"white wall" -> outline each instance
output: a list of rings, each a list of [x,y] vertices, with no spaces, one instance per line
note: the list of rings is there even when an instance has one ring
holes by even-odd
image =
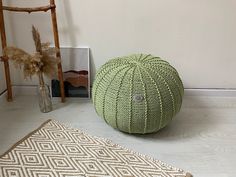
[[[61,45],[74,47],[87,46],[91,47],[94,65],[98,68],[112,57],[126,55],[134,53],[150,53],[168,60],[172,65],[176,67],[184,81],[185,87],[190,88],[236,88],[236,51],[236,0],[57,0],[57,11]],[[13,15],[7,14],[7,28],[9,33],[10,43],[18,46],[33,52],[33,44],[30,33],[32,24],[36,25],[39,29],[44,40],[52,41],[52,35],[50,27],[49,14],[43,14],[38,13],[30,15],[25,14]],[[46,0],[41,1],[35,0],[12,0],[13,4],[27,5],[33,2],[33,5],[43,4]],[[31,82],[24,82],[17,71],[13,75],[14,84],[31,84]]]

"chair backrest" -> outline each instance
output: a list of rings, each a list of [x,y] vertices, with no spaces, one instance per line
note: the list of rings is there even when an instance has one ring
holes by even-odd
[[[52,27],[53,29],[55,47],[59,49],[60,49],[60,47],[58,29],[57,23],[56,8],[55,2],[54,0],[50,0],[50,4],[46,6],[34,7],[28,8],[3,6],[3,4],[2,0],[0,0],[0,26],[1,36],[2,48],[3,50],[6,46],[7,48],[7,43],[5,27],[4,19],[4,15],[3,11],[18,12],[26,12],[30,13],[35,12],[46,12],[50,10],[51,12]],[[5,75],[7,88],[7,100],[11,102],[13,98],[12,93],[11,80],[10,76],[10,72],[8,58],[3,52],[3,55],[0,60],[4,62]],[[60,82],[61,102],[65,102],[64,84],[62,66],[60,61],[58,64],[58,78]],[[59,50],[57,54],[57,58],[61,58],[60,50]]]

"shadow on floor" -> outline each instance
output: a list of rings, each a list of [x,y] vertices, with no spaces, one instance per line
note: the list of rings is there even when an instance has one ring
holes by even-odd
[[[217,120],[214,119],[214,116],[212,116],[212,111],[215,109],[211,109],[207,106],[208,105],[204,106],[205,102],[197,97],[190,97],[192,98],[185,102],[181,110],[169,125],[155,133],[143,135],[131,135],[129,136],[134,136],[138,138],[143,138],[152,140],[167,141],[173,141],[183,139],[191,139],[197,136],[201,136],[205,132],[215,128],[214,127],[217,125]],[[201,105],[201,107],[191,106],[187,106],[190,104],[187,102],[194,102],[195,105]]]

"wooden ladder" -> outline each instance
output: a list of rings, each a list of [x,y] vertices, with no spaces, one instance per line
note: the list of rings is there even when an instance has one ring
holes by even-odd
[[[30,8],[15,7],[3,6],[3,4],[2,0],[0,0],[0,29],[1,33],[2,49],[3,49],[8,46],[7,45],[6,34],[5,30],[4,15],[3,11],[6,10],[6,11],[17,12],[26,12],[30,13],[35,12],[46,12],[50,10],[51,12],[51,17],[53,29],[54,38],[55,46],[56,48],[60,49],[59,39],[58,28],[57,24],[56,7],[55,2],[54,0],[50,0],[50,4],[47,6],[36,7]],[[7,89],[7,98],[8,102],[13,100],[11,82],[9,64],[8,58],[3,52],[3,56],[1,56],[1,61],[5,62],[4,63],[5,74]],[[61,102],[65,102],[64,84],[63,77],[63,73],[62,69],[61,60],[58,64],[58,78],[60,82]],[[57,57],[61,59],[61,55],[60,50],[59,50],[57,54],[56,53]]]

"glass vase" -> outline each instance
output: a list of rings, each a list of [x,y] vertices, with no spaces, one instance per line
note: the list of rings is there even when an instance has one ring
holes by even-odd
[[[52,104],[50,92],[49,86],[45,84],[41,85],[39,85],[38,88],[38,98],[40,110],[41,112],[46,113],[52,111]]]

